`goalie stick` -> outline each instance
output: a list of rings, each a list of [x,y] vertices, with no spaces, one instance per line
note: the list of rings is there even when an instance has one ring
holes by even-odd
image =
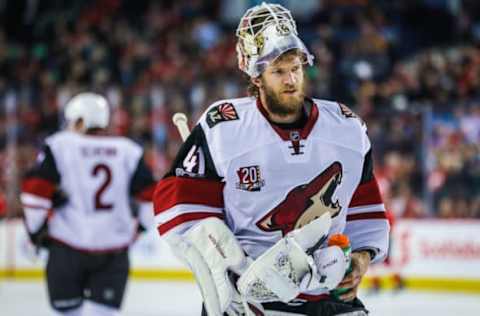
[[[173,123],[176,127],[183,141],[185,141],[188,137],[190,135],[190,131],[188,125],[188,121],[187,117],[184,113],[178,112],[172,116],[172,121]]]

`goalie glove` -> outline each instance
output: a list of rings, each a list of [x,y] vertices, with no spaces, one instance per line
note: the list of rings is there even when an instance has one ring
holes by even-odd
[[[63,207],[67,204],[69,200],[67,195],[66,194],[66,193],[61,190],[56,190],[53,194],[52,199],[51,197],[52,204],[52,208],[53,210],[58,209]]]
[[[48,223],[46,219],[43,224],[37,231],[33,232],[28,232],[29,238],[32,243],[36,248],[36,252],[38,253],[40,248],[48,248],[50,244],[50,241],[48,233]]]
[[[255,260],[241,276],[237,283],[240,293],[248,300],[259,302],[270,302],[277,301],[288,302],[297,297],[301,292],[320,288],[324,288],[327,292],[341,281],[336,272],[342,270],[341,277],[346,270],[345,256],[339,247],[334,246],[315,251],[314,258],[309,254],[326,240],[331,223],[330,214],[326,213],[317,219],[306,225],[289,233],[263,254]]]

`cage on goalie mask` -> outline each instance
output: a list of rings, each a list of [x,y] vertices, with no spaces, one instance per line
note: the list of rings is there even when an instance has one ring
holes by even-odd
[[[236,32],[238,39],[236,48],[239,68],[251,77],[258,77],[265,69],[268,65],[284,53],[290,50],[297,49],[303,53],[304,63],[313,64],[313,57],[298,36],[296,28],[296,24],[289,10],[278,4],[263,3],[251,8],[247,11],[241,19]]]
[[[107,101],[102,95],[86,92],[88,93],[81,93],[75,96],[66,103],[64,114],[66,119],[69,123],[74,122],[82,118],[85,129],[96,128],[106,128],[109,122],[110,112]]]

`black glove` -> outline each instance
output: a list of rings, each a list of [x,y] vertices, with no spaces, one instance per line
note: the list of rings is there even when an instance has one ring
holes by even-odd
[[[51,199],[52,203],[52,207],[53,209],[62,207],[63,206],[68,202],[68,197],[63,191],[59,190],[55,191]]]
[[[138,235],[147,231],[147,228],[145,227],[140,223],[138,223],[137,228],[137,233]]]
[[[50,240],[48,234],[48,225],[46,220],[45,222],[41,227],[40,229],[33,233],[29,233],[29,236],[32,243],[38,248],[48,248],[50,243]]]

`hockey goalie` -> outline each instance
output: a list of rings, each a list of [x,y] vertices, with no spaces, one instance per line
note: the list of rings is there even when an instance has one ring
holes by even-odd
[[[370,263],[382,260],[387,252],[389,228],[383,204],[373,172],[371,146],[364,123],[345,105],[308,96],[304,68],[313,65],[313,57],[297,34],[296,25],[289,11],[277,4],[264,3],[249,9],[241,19],[237,31],[237,51],[239,68],[249,76],[248,97],[217,101],[209,106],[181,147],[170,171],[157,185],[154,197],[155,218],[158,230],[174,251],[193,271],[204,300],[202,315],[367,315],[368,311],[357,296],[358,286]],[[351,255],[336,245],[328,246],[329,235],[344,233],[350,241]]]

